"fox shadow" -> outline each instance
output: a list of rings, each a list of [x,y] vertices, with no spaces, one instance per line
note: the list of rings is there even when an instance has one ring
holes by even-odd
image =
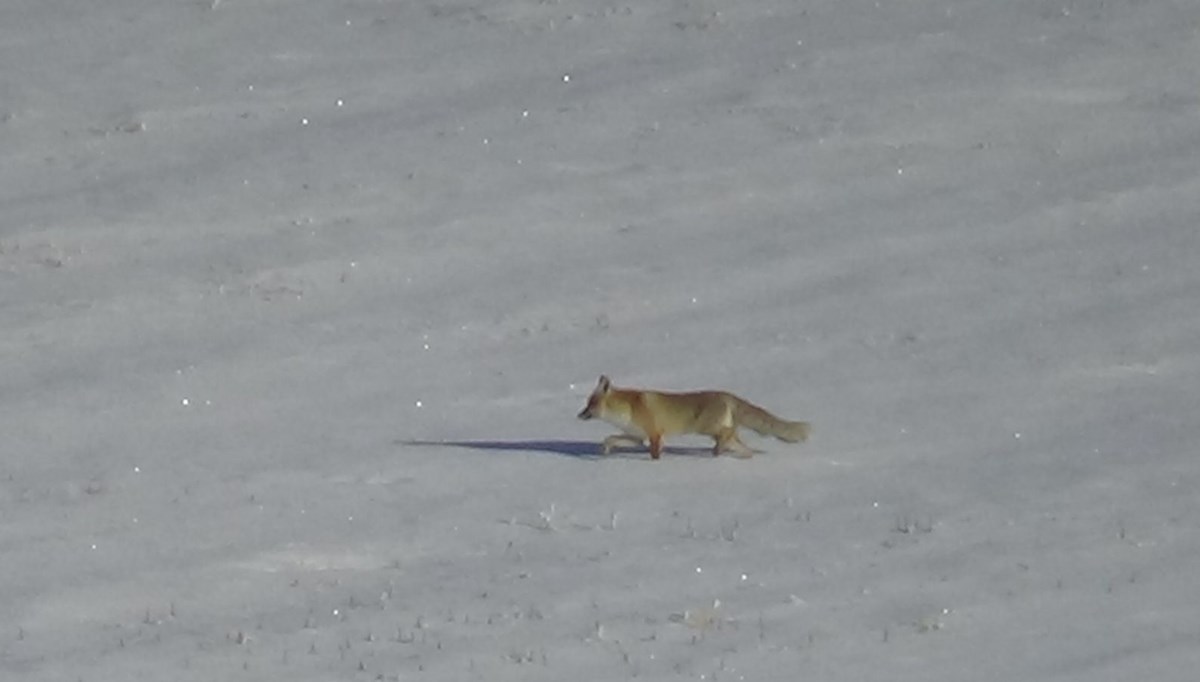
[[[533,439],[529,440],[453,440],[437,441],[415,440],[394,440],[397,445],[458,448],[498,452],[533,452],[563,456],[586,460],[613,459],[649,459],[649,450],[645,447],[628,447],[614,448],[610,454],[606,455],[601,452],[601,442],[590,441],[552,439]],[[663,455],[703,456],[712,457],[711,448],[693,447],[675,447],[669,446],[663,448]]]

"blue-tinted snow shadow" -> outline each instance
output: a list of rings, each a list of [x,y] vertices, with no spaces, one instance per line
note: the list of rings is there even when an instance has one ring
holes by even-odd
[[[508,451],[545,453],[591,460],[606,458],[631,459],[649,459],[648,449],[644,448],[616,448],[608,455],[604,455],[600,452],[601,444],[597,441],[540,439],[536,440],[473,440],[449,441],[397,440],[397,444],[409,446],[434,446],[502,452]],[[695,447],[664,447],[663,455],[707,456],[711,457],[711,449]]]

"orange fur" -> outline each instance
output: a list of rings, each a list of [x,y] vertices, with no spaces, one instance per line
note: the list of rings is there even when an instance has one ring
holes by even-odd
[[[743,457],[750,457],[754,452],[739,439],[737,429],[740,425],[791,443],[806,440],[810,429],[808,422],[784,420],[733,394],[721,391],[706,391],[675,393],[613,387],[607,377],[602,376],[584,408],[578,415],[581,419],[599,418],[621,429],[623,433],[605,439],[601,450],[607,454],[616,443],[641,444],[648,441],[651,458],[658,459],[661,455],[663,438],[670,435],[689,434],[708,435],[714,439],[713,455],[729,450]]]

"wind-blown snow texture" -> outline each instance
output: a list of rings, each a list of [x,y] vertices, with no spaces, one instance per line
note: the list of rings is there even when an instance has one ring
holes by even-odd
[[[1200,424],[1200,5],[1188,0],[587,1],[32,0],[0,6],[0,678],[100,682],[135,680],[1194,680],[1200,661]],[[678,439],[659,463],[638,452],[596,457],[605,429],[573,418],[601,371],[622,385],[729,389],[816,429],[803,447],[753,438],[754,459],[708,458],[702,439]]]

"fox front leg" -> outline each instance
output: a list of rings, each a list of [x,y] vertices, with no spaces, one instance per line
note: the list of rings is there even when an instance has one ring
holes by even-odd
[[[657,460],[660,458],[662,449],[662,434],[654,434],[649,437],[649,443],[650,455],[653,460]]]
[[[613,448],[619,445],[628,445],[636,447],[640,447],[643,443],[643,439],[627,434],[620,434],[611,436],[605,438],[603,442],[602,451],[605,455],[609,454]]]

